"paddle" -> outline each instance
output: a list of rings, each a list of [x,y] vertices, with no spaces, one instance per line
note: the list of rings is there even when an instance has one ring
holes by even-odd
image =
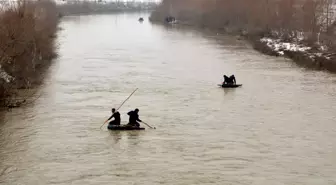
[[[129,96],[128,98],[124,100],[124,102],[118,107],[119,108],[115,110],[118,111],[125,102],[133,95],[138,88],[136,88]],[[100,128],[101,130],[102,126],[108,121],[107,119],[104,123]]]
[[[157,129],[154,127],[152,127],[146,123],[142,121],[141,123],[143,123],[149,127],[153,129]]]

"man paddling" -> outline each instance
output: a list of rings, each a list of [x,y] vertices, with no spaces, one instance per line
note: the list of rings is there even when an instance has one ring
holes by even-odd
[[[236,84],[236,80],[234,75],[232,75],[229,77],[228,78],[225,74],[223,77],[224,77],[224,80],[223,84]]]
[[[112,108],[112,114],[106,121],[106,122],[113,118],[115,119],[111,121],[110,120],[109,125],[120,125],[121,120],[120,118],[120,114],[119,112],[114,109],[116,108]]]
[[[140,127],[140,125],[137,121],[141,122],[143,121],[139,119],[139,114],[138,116],[139,109],[136,108],[134,111],[131,111],[127,113],[129,116],[129,122],[128,124],[132,126]]]

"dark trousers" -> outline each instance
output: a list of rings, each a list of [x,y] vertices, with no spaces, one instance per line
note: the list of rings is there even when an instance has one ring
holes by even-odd
[[[129,125],[133,126],[140,127],[140,124],[137,122],[130,122]]]
[[[120,125],[120,121],[112,120],[114,121],[110,121],[109,124],[110,125]]]

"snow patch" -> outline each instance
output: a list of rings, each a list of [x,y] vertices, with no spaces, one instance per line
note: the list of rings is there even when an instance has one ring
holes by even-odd
[[[266,44],[270,49],[276,52],[280,55],[283,56],[285,51],[288,51],[299,52],[303,53],[307,56],[312,59],[314,59],[317,57],[323,57],[327,59],[330,59],[330,57],[324,55],[323,52],[328,50],[329,49],[325,46],[323,46],[321,45],[319,49],[320,52],[313,52],[311,47],[308,47],[301,44],[285,42],[282,42],[281,39],[273,39],[265,37],[260,39],[261,42]],[[299,41],[302,38],[298,38]]]
[[[14,81],[14,77],[10,76],[7,72],[3,70],[1,64],[0,67],[0,79],[2,79],[6,81],[8,83],[12,81],[13,79]]]
[[[321,45],[320,48],[321,51],[327,51],[328,49],[328,47],[326,46]]]
[[[299,44],[286,42],[283,42],[279,39],[263,38],[259,40],[262,41],[260,42],[266,43],[267,46],[278,53],[278,54],[283,55],[284,55],[284,51],[294,51],[305,52],[311,49],[311,47],[304,46]]]
[[[298,32],[297,35],[297,40],[299,41],[303,41],[305,37],[304,38],[304,33],[302,32]]]

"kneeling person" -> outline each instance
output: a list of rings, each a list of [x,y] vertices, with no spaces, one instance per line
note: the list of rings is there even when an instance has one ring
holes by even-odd
[[[119,112],[114,109],[116,108],[112,108],[112,114],[106,121],[106,122],[113,118],[115,119],[111,121],[110,120],[109,125],[120,125],[121,120],[120,118],[120,114]]]
[[[143,121],[139,119],[139,114],[138,116],[139,109],[136,109],[133,111],[128,112],[129,118],[129,122],[128,124],[132,126],[140,127],[140,125],[137,121],[141,122]]]

